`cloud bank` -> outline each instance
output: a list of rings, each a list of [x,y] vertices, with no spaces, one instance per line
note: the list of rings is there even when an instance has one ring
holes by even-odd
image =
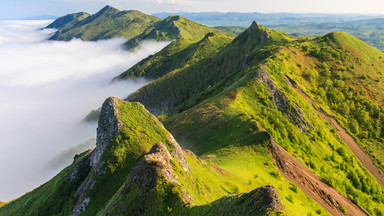
[[[76,39],[69,42],[45,41],[54,30],[37,30],[46,25],[51,21],[0,21],[0,28],[0,162],[1,166],[0,191],[0,200],[8,201],[17,197],[47,181],[66,165],[63,156],[73,152],[74,146],[85,142],[96,135],[96,123],[85,124],[80,121],[93,109],[100,107],[105,99],[110,96],[125,97],[148,82],[144,80],[136,80],[110,83],[111,79],[145,57],[163,48],[168,43],[159,43],[149,42],[142,45],[140,49],[133,53],[125,51],[121,47],[125,40],[117,39],[94,42],[84,42]],[[47,170],[47,166],[55,168]]]

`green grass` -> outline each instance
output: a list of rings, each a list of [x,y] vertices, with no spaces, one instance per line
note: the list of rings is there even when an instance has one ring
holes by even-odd
[[[219,191],[223,188],[228,193],[236,193],[248,192],[257,187],[269,184],[273,185],[277,188],[280,198],[289,214],[298,215],[306,215],[306,214],[322,208],[298,189],[296,187],[296,192],[292,190],[293,184],[287,181],[279,174],[265,143],[269,141],[269,135],[258,129],[257,122],[249,118],[245,113],[227,106],[220,104],[218,106],[210,103],[204,103],[198,106],[173,117],[165,119],[164,124],[175,136],[179,143],[186,148],[191,148],[199,155],[210,165],[214,164],[227,173],[227,176],[221,177],[223,183],[219,184],[210,176],[204,177],[208,174],[201,173],[197,176],[210,180],[205,180],[201,187],[206,187],[211,184],[214,189],[209,188],[210,191]],[[224,97],[219,98],[224,104],[228,104],[228,100],[234,100],[230,98]],[[291,197],[293,202],[287,200],[286,197]],[[326,211],[320,210],[325,213]]]
[[[274,29],[278,29],[282,31],[298,37],[303,36],[318,36],[330,33],[331,32],[346,32],[358,38],[368,44],[376,48],[382,52],[384,49],[384,45],[383,40],[384,36],[383,31],[383,27],[379,26],[359,26],[347,25],[347,26],[327,24],[304,24],[302,25],[284,25],[270,26]]]
[[[135,47],[141,41],[146,40],[165,41],[169,41],[176,40],[181,38],[196,42],[200,40],[207,34],[212,32],[232,37],[236,36],[229,32],[205,26],[184,18],[179,16],[171,16],[161,21],[157,22],[142,33],[126,43],[127,48]]]
[[[250,199],[258,200],[260,196],[251,192],[258,187],[271,184],[275,186],[288,214],[297,215],[329,215],[317,203],[308,197],[295,185],[285,179],[278,171],[267,146],[269,136],[261,127],[271,134],[279,145],[328,184],[349,198],[371,215],[382,215],[384,207],[383,190],[330,125],[315,112],[314,108],[287,83],[286,75],[297,81],[305,92],[313,98],[316,104],[338,120],[356,138],[359,143],[373,158],[379,169],[384,170],[384,149],[381,144],[384,137],[381,127],[384,113],[382,108],[384,89],[381,78],[384,69],[383,54],[346,33],[332,33],[321,37],[293,39],[278,31],[273,31],[253,25],[223,48],[230,38],[221,34],[210,34],[202,38],[210,29],[176,16],[163,20],[137,37],[138,41],[146,37],[150,38],[177,39],[161,52],[144,60],[128,73],[128,77],[146,74],[159,78],[130,96],[129,100],[142,102],[154,113],[161,114],[165,127],[173,134],[182,147],[192,149],[203,161],[189,153],[185,155],[191,171],[186,173],[173,157],[171,167],[178,180],[179,184],[156,178],[154,189],[144,193],[138,184],[130,184],[130,192],[126,193],[127,179],[132,175],[131,170],[155,142],[163,142],[170,152],[173,148],[167,137],[167,130],[139,104],[118,101],[119,119],[125,124],[119,134],[111,140],[101,158],[100,166],[106,169],[105,175],[98,176],[92,170],[88,177],[97,183],[86,194],[91,200],[84,215],[110,214],[125,215],[129,214],[158,215],[213,215],[218,212],[247,215]],[[0,215],[25,215],[49,211],[65,215],[69,214],[77,199],[75,190],[90,171],[86,169],[75,184],[69,183],[69,174],[74,168],[73,164],[46,184],[18,199],[0,208]],[[259,83],[255,77],[255,69],[260,66],[264,67],[276,86],[287,99],[286,108],[279,108],[272,100],[271,91],[265,83]],[[303,118],[311,127],[302,129],[292,117],[294,108],[299,109]],[[269,211],[256,200],[254,207],[260,210],[252,213],[263,215]],[[185,205],[184,190],[194,198],[192,203]],[[98,15],[109,16],[117,11],[107,8]],[[271,39],[262,44],[266,31]],[[176,61],[181,65],[172,66]]]
[[[347,145],[343,143],[336,133],[313,109],[293,88],[288,86],[285,79],[285,75],[293,76],[302,86],[314,95],[321,90],[321,85],[316,86],[317,90],[311,84],[322,81],[311,82],[301,73],[313,67],[323,73],[320,68],[328,67],[335,71],[340,69],[343,62],[347,62],[356,56],[364,55],[362,67],[358,66],[351,70],[353,76],[363,70],[370,62],[375,61],[375,71],[380,71],[381,63],[376,61],[381,57],[381,53],[348,34],[340,33],[334,33],[322,37],[303,41],[299,41],[279,47],[279,51],[271,55],[265,63],[268,72],[276,84],[287,96],[293,105],[297,103],[301,108],[305,120],[315,127],[302,132],[293,121],[272,103],[270,93],[265,84],[261,84],[252,78],[252,72],[235,82],[222,92],[202,103],[186,111],[164,120],[166,127],[174,134],[184,147],[193,149],[197,154],[202,155],[214,152],[231,144],[235,145],[250,143],[244,136],[248,131],[235,128],[239,125],[244,125],[246,121],[262,125],[276,140],[280,145],[326,182],[354,201],[372,215],[380,215],[380,209],[384,208],[382,194],[383,190],[372,176],[362,165],[349,149]],[[377,160],[382,157],[382,147],[371,145],[371,153],[375,151]],[[319,93],[316,98],[321,102],[322,107],[329,102]],[[237,119],[243,119],[243,123],[237,125],[229,116],[238,116]],[[375,92],[382,93],[379,87],[367,94],[374,96]],[[354,101],[365,101],[364,96],[358,95]],[[291,203],[295,196],[286,195],[287,201]],[[356,77],[350,77],[352,82],[361,83]],[[374,106],[373,102],[361,102],[367,106]],[[234,138],[235,130],[239,132],[238,141]],[[324,75],[315,77],[314,79],[324,79]],[[227,133],[231,140],[223,140]],[[334,113],[331,102],[328,109]],[[295,49],[295,47],[299,47],[305,51]],[[249,130],[254,130],[251,126],[247,126]],[[367,128],[370,134],[375,132]],[[373,118],[373,114],[366,118]],[[344,76],[350,76],[346,72]],[[233,169],[240,171],[238,167]],[[370,76],[376,74],[371,72]],[[365,127],[360,127],[361,131]]]
[[[70,180],[71,173],[75,170],[76,165],[81,164],[82,160],[90,154],[86,152],[71,165],[66,168],[48,182],[19,198],[9,202],[0,208],[0,215],[8,216],[9,215],[60,215],[69,215],[71,212],[76,198],[74,197],[75,191],[88,174],[89,170],[89,166],[82,165],[78,171],[78,175],[74,180]]]
[[[144,59],[117,77],[121,79],[126,79],[138,77],[157,78],[161,77],[164,75],[173,71],[182,69],[194,64],[205,58],[209,57],[217,52],[230,43],[233,38],[217,33],[208,33],[206,36],[201,35],[201,40],[197,42],[183,37],[173,42],[159,52]]]
[[[143,106],[137,103],[130,103],[119,101],[119,115],[118,117],[124,125],[119,134],[114,138],[110,142],[106,148],[100,160],[104,164],[103,167],[106,167],[106,174],[101,176],[92,175],[96,182],[94,187],[89,193],[91,200],[88,205],[87,210],[83,215],[95,215],[106,205],[124,183],[125,182],[132,167],[149,151],[153,144],[158,142],[162,142],[167,145],[170,151],[172,147],[167,137],[167,132],[165,129],[158,125],[158,120],[145,110],[144,111]],[[108,184],[108,188],[104,186]]]
[[[283,44],[289,42],[291,39],[283,33],[276,31],[271,31],[261,28],[258,30],[246,31],[235,39],[227,46],[220,51],[211,56],[204,59],[189,67],[179,70],[173,71],[158,79],[148,84],[128,97],[128,101],[138,101],[142,103],[153,113],[157,115],[168,113],[172,114],[177,113],[192,107],[202,101],[217,94],[238,79],[239,79],[251,69],[252,65],[258,64],[271,54],[277,51],[277,44]],[[261,44],[260,39],[266,30],[272,39]]]
[[[67,29],[68,29],[74,26],[75,24],[88,17],[92,15],[83,12],[79,12],[79,13],[68,14],[68,15],[61,17],[57,19],[52,23],[45,28],[55,28],[60,30]]]
[[[77,20],[77,22],[71,22],[59,29],[51,39],[56,40],[70,40],[73,38],[79,38],[86,41],[93,41],[118,37],[130,39],[142,33],[146,29],[155,23],[161,20],[160,18],[153,16],[147,15],[135,10],[127,11],[121,11],[110,6],[106,6],[96,14],[87,17],[83,19]]]
[[[234,34],[238,35],[244,32],[247,28],[242,26],[216,26],[215,28],[230,32]]]

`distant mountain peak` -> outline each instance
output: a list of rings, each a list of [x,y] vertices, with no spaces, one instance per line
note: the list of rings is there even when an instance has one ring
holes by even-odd
[[[167,18],[165,19],[171,21],[176,21],[181,19],[181,16],[180,15],[176,15],[174,16],[170,16]]]
[[[258,23],[255,21],[253,21],[251,25],[248,29],[248,32],[254,31],[258,31],[260,29]]]
[[[115,14],[120,12],[122,11],[108,5],[105,6],[105,7],[100,10],[97,14]]]
[[[103,11],[110,10],[114,10],[121,11],[109,5],[106,5],[105,7],[100,10]]]

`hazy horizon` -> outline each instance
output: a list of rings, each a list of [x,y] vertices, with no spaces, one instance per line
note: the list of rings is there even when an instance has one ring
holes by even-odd
[[[278,13],[311,13],[334,14],[369,14],[384,15],[384,2],[377,0],[368,0],[363,2],[356,0],[332,0],[316,1],[294,0],[289,1],[277,0],[272,0],[267,2],[244,0],[235,1],[224,0],[220,1],[216,0],[130,0],[97,0],[93,1],[87,0],[39,0],[35,1],[21,0],[12,1],[7,0],[0,2],[0,19],[19,19],[37,16],[46,15],[61,16],[70,13],[83,11],[90,13],[95,13],[107,4],[122,10],[139,10],[145,13],[150,14],[164,12],[241,12]]]

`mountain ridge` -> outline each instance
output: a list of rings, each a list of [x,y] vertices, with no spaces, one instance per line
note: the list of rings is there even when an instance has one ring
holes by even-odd
[[[165,49],[143,60],[125,73],[124,78],[147,76],[156,79],[129,96],[126,101],[111,97],[104,102],[100,115],[96,149],[77,156],[74,163],[41,187],[0,208],[0,215],[57,214],[72,215],[215,215],[219,213],[225,215],[382,215],[384,207],[384,191],[382,185],[384,166],[383,132],[382,128],[384,112],[383,106],[384,85],[382,79],[384,68],[384,54],[349,34],[336,32],[313,38],[293,38],[282,32],[265,28],[254,21],[247,29],[234,39],[229,35],[219,33],[179,16],[174,16],[160,21],[136,36],[138,41],[149,39],[175,39]],[[120,14],[113,9],[106,8],[103,13]]]
[[[96,13],[76,22],[72,22],[57,31],[50,39],[53,40],[62,40],[67,41],[76,38],[80,38],[83,40],[89,40],[94,41],[102,39],[108,39],[116,37],[121,37],[129,39],[139,34],[147,28],[153,23],[162,19],[154,16],[147,15],[135,10],[125,11],[121,11],[110,6],[106,6]],[[66,15],[70,17],[76,16],[76,14]],[[57,19],[65,19],[65,17]]]
[[[193,215],[198,215],[203,212],[207,215],[214,215],[217,209],[213,210],[210,205],[192,207],[191,204],[208,195],[199,195],[195,192],[190,194],[194,189],[189,189],[185,181],[190,178],[204,179],[195,173],[197,169],[209,175],[218,175],[215,181],[219,182],[223,174],[212,168],[207,167],[200,159],[191,152],[184,153],[171,134],[139,103],[130,103],[111,97],[104,102],[97,132],[97,145],[95,149],[76,156],[72,165],[64,169],[62,173],[38,188],[22,197],[7,204],[0,209],[0,215],[15,214],[31,215],[38,213],[81,215],[138,214],[142,215],[165,214],[178,215],[189,212]],[[274,213],[283,214],[284,208],[273,186],[264,186],[256,189],[247,194],[225,197],[215,203],[225,202],[233,206],[240,198],[242,204],[233,209],[220,205],[223,212],[234,212],[248,215]],[[49,195],[45,193],[53,183],[57,191]],[[151,145],[149,139],[164,139]],[[131,147],[143,149],[129,153]],[[162,202],[157,199],[165,195],[166,199]],[[60,190],[66,193],[64,197],[56,197],[61,195]],[[122,167],[118,164],[125,164],[132,169]],[[127,145],[122,145],[118,142],[131,142]],[[58,200],[69,199],[65,204]],[[97,193],[91,192],[96,190],[105,190]],[[121,179],[116,179],[116,175],[121,175]],[[29,200],[27,207],[25,202],[23,199]],[[118,153],[125,149],[125,154]],[[151,130],[144,129],[147,125]],[[119,182],[118,187],[112,186]],[[120,136],[130,136],[123,139]],[[207,199],[213,201],[214,197]],[[55,203],[50,202],[56,199]],[[111,192],[115,187],[115,192]]]

